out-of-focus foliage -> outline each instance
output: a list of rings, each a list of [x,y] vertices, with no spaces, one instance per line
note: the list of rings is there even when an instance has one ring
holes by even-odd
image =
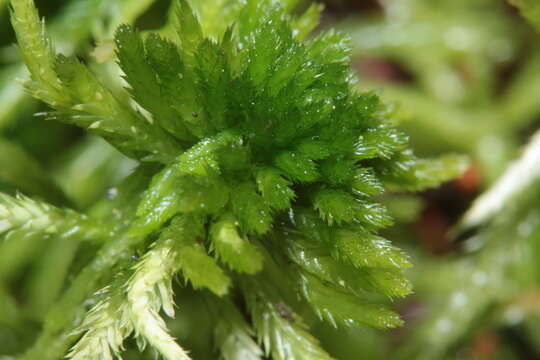
[[[392,102],[375,113],[410,136],[419,154],[431,157],[450,152],[468,154],[473,161],[466,176],[436,192],[384,195],[380,183],[391,190],[418,190],[417,168],[399,172],[399,182],[391,176],[399,167],[373,173],[362,169],[351,178],[346,161],[332,163],[317,142],[303,144],[275,159],[277,169],[262,167],[252,174],[252,183],[234,189],[240,199],[230,208],[246,219],[262,208],[258,193],[274,214],[308,193],[317,213],[302,209],[279,219],[282,226],[268,233],[264,248],[238,231],[265,232],[267,217],[256,227],[228,213],[212,218],[210,230],[192,218],[188,229],[178,217],[162,233],[150,235],[154,246],[136,245],[139,238],[122,238],[135,218],[136,208],[158,167],[146,164],[125,180],[137,164],[97,137],[84,136],[79,130],[31,115],[51,111],[31,98],[15,80],[29,78],[12,43],[6,0],[0,4],[0,57],[0,191],[11,195],[0,199],[0,230],[6,238],[0,244],[0,354],[18,354],[34,346],[27,358],[63,353],[72,340],[89,330],[70,354],[75,358],[103,356],[102,347],[110,345],[112,354],[121,351],[122,339],[136,326],[142,339],[149,335],[144,323],[155,324],[158,334],[141,353],[133,341],[126,341],[125,359],[149,359],[155,348],[167,355],[180,353],[165,330],[158,310],[176,317],[165,324],[194,359],[216,359],[217,348],[225,359],[261,359],[266,351],[276,359],[298,358],[379,359],[534,359],[540,357],[539,215],[538,135],[524,148],[540,116],[540,50],[539,46],[540,6],[536,0],[327,0],[321,29],[331,25],[350,36],[351,63],[361,79],[355,86],[362,91],[378,89],[377,95]],[[151,97],[157,79],[130,69],[130,61],[145,59],[163,75],[158,60],[167,59],[167,45],[161,53],[147,28],[199,55],[203,53],[190,38],[176,38],[178,26],[191,33],[194,23],[167,10],[169,1],[137,0],[35,1],[47,21],[47,32],[59,53],[80,58],[82,67],[67,59],[60,60],[77,67],[77,73],[62,73],[63,78],[93,73],[114,96],[110,104],[135,105],[126,93],[115,58],[114,30],[121,24],[141,24],[142,47],[127,49],[121,64],[142,118],[158,117],[165,133],[179,137],[182,148],[194,140],[168,122],[170,98]],[[205,54],[211,54],[212,44],[220,43],[241,9],[243,1],[230,0],[189,1],[200,21],[200,35],[212,39]],[[347,178],[356,195],[382,203],[397,223],[378,235],[353,229],[328,230],[355,218],[377,227],[388,224],[382,206],[373,207],[374,220],[339,189]],[[216,73],[197,85],[209,95],[190,104],[206,109],[193,118],[218,123],[229,88],[217,86],[225,80]],[[307,39],[323,7],[305,1],[285,0],[281,4],[295,15],[291,25],[298,40]],[[387,157],[403,139],[390,132],[386,138],[365,136],[357,145],[358,159],[372,166],[371,156]],[[394,298],[391,305],[404,319],[405,327],[393,332],[332,325],[381,324],[381,319],[398,319],[384,308],[371,306],[387,302],[385,298]],[[195,56],[185,65],[202,71],[244,67],[243,62],[224,63],[211,56]],[[256,55],[269,48],[244,56],[253,63],[250,75],[266,84],[268,94],[278,93],[281,77],[266,79]],[[112,117],[110,123],[75,117],[93,109],[75,106],[69,120],[97,132],[121,118]],[[450,155],[425,171],[422,185],[438,184],[437,172],[456,159]],[[327,189],[292,191],[296,182],[312,182],[314,178],[334,179]],[[212,172],[235,164],[222,154],[194,171]],[[402,301],[412,285],[392,269],[377,277],[369,268],[404,268],[414,287],[414,294]],[[319,250],[312,239],[339,238],[338,246],[328,252]],[[68,340],[59,336],[69,316],[77,319],[78,335],[71,333]],[[87,299],[85,305],[93,309],[86,318],[76,302],[99,287],[104,290]],[[171,234],[182,234],[184,240],[174,246],[174,259],[182,259],[181,266],[171,260]],[[218,206],[224,195],[205,185],[213,200],[204,205]],[[195,165],[199,156],[213,150],[213,145],[188,154]],[[168,274],[178,271],[190,286],[173,282]],[[209,234],[211,257],[200,242],[200,234]],[[389,238],[412,255],[410,259],[381,237]],[[173,110],[188,119],[195,111],[187,107]],[[114,274],[99,282],[89,270]],[[295,284],[284,295],[272,284]],[[192,199],[201,199],[196,186],[185,192]],[[312,97],[324,114],[325,105],[315,92]],[[181,96],[183,104],[194,95],[189,88]],[[122,148],[129,156],[140,156],[130,150],[135,141]],[[466,213],[471,197],[485,191]],[[169,286],[174,286],[176,309],[172,307]],[[127,143],[123,137],[111,139],[120,148]],[[168,163],[173,157],[145,158]],[[211,295],[233,293],[226,301]],[[129,294],[110,290],[129,286]],[[45,334],[33,345],[45,322]],[[106,262],[91,261],[96,252]],[[158,87],[171,78],[158,77]],[[320,215],[328,225],[312,221]],[[141,306],[140,298],[147,299],[151,306]],[[248,108],[234,111],[261,114]],[[138,265],[128,269],[113,263]],[[312,162],[325,163],[314,171]],[[443,234],[450,231],[453,243]],[[102,244],[109,237],[115,244]]]
[[[521,13],[538,29],[540,30],[540,5],[537,1],[531,0],[509,0],[511,3],[519,8]]]
[[[342,29],[350,34],[360,73],[371,72],[376,74],[369,85],[364,80],[360,86],[378,86],[386,97],[396,101],[401,125],[421,149],[430,152],[454,149],[471,154],[478,165],[486,184],[493,182],[503,171],[507,162],[514,157],[521,142],[521,132],[532,124],[540,112],[540,106],[534,94],[540,91],[540,81],[537,75],[540,70],[540,51],[533,40],[530,27],[512,13],[503,1],[468,0],[462,1],[382,0],[383,11],[372,16],[352,17],[342,23]],[[390,65],[398,65],[397,70]]]
[[[534,314],[539,310],[532,300],[537,292],[540,279],[540,268],[536,265],[540,250],[537,240],[540,233],[540,210],[536,201],[540,190],[540,178],[534,170],[538,168],[539,150],[539,134],[536,134],[521,159],[511,166],[492,188],[479,198],[465,216],[461,224],[455,231],[462,233],[473,232],[462,245],[464,253],[441,262],[426,258],[419,267],[418,271],[431,273],[430,277],[422,276],[420,272],[416,277],[420,294],[431,293],[427,306],[432,309],[420,324],[411,328],[411,337],[404,346],[404,351],[400,353],[400,358],[413,359],[430,359],[441,358],[455,351],[460,342],[466,341],[469,334],[489,328],[528,326],[530,313]],[[537,335],[525,330],[525,337]],[[527,350],[517,348],[517,354]]]
[[[415,266],[411,271],[416,287],[416,300],[403,303],[405,313],[411,317],[405,332],[386,338],[385,345],[397,340],[401,345],[372,358],[423,359],[508,359],[537,358],[539,353],[537,329],[533,324],[538,318],[537,296],[539,285],[538,249],[537,244],[539,207],[536,200],[540,186],[537,171],[539,154],[537,134],[523,151],[533,129],[537,128],[540,112],[540,50],[536,31],[538,6],[536,1],[511,1],[530,22],[520,17],[508,3],[493,1],[428,1],[416,0],[402,1],[382,0],[381,9],[340,19],[340,26],[351,35],[355,65],[361,75],[359,86],[379,86],[382,95],[395,100],[398,125],[412,135],[412,140],[426,155],[455,150],[469,153],[474,160],[474,167],[449,190],[466,202],[457,211],[441,201],[457,201],[446,197],[435,201],[431,193],[424,197],[426,202],[413,231],[407,223],[415,220],[404,218],[405,223],[393,232],[401,232],[401,236],[416,249]],[[428,227],[450,231],[449,224],[463,214],[471,191],[478,191],[479,187],[487,189],[450,234],[454,237],[453,252],[435,256],[418,243],[418,236],[432,242],[443,240]],[[395,199],[387,199],[399,214],[407,205]],[[351,351],[360,352],[372,346],[364,345]],[[520,156],[514,165],[510,161]]]

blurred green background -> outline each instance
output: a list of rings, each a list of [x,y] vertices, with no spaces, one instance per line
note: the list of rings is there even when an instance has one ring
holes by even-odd
[[[540,35],[514,7],[502,0],[327,0],[320,28],[334,27],[350,35],[353,54],[351,64],[359,75],[358,89],[377,89],[420,155],[454,152],[470,155],[472,165],[461,178],[438,189],[413,195],[393,194],[382,197],[397,221],[386,236],[413,256],[415,267],[408,272],[415,285],[415,294],[395,305],[407,322],[403,328],[386,332],[367,329],[336,329],[310,322],[325,347],[339,359],[540,359],[540,182],[533,174],[509,165],[520,157],[540,122]],[[27,76],[16,51],[6,0],[0,0],[0,192],[22,193],[82,210],[109,192],[135,165],[101,140],[84,134],[76,128],[34,116],[46,108],[26,95],[17,80]],[[68,268],[56,267],[54,272],[47,272],[50,264],[72,257],[75,249],[63,241],[0,242],[0,356],[17,354],[34,340],[44,314],[57,297]],[[111,38],[117,24],[132,23],[144,30],[164,26],[169,0],[35,0],[59,51],[80,56],[114,89],[122,86],[109,74],[116,74]],[[192,352],[194,359],[214,359],[211,322],[195,292],[178,288],[176,302],[184,310],[170,325],[172,331]],[[487,211],[482,199],[475,203],[482,221],[459,221],[482,192],[491,193],[498,206]],[[528,167],[540,166],[540,155],[530,146]],[[140,355],[127,352],[125,359],[153,358],[151,354]],[[510,189],[509,195],[500,191],[502,178]],[[44,249],[49,253],[45,259],[31,256]],[[42,280],[47,277],[50,286],[44,289]]]

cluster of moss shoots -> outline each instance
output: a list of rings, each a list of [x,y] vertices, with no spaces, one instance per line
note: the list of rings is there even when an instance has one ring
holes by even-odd
[[[386,209],[375,199],[386,190],[418,191],[455,177],[464,167],[463,159],[452,155],[436,159],[418,159],[409,148],[406,137],[392,126],[391,113],[374,92],[362,93],[355,90],[356,76],[350,69],[347,37],[332,31],[308,36],[317,23],[320,6],[312,6],[295,16],[289,13],[294,3],[265,0],[219,2],[224,15],[218,25],[193,11],[185,0],[176,0],[167,32],[143,34],[127,25],[118,28],[115,37],[116,55],[128,89],[122,94],[112,91],[79,59],[55,54],[31,0],[12,0],[12,18],[21,54],[31,75],[25,85],[30,93],[53,108],[46,117],[77,125],[107,140],[121,152],[141,164],[119,187],[117,197],[100,201],[84,215],[25,198],[2,195],[2,231],[8,234],[24,226],[13,219],[25,219],[27,231],[82,238],[97,244],[94,256],[70,283],[59,302],[46,317],[42,334],[24,358],[55,359],[68,352],[72,359],[108,359],[121,354],[124,339],[134,333],[142,349],[147,343],[166,359],[188,359],[188,353],[175,342],[159,312],[174,316],[172,279],[181,278],[205,297],[216,320],[215,343],[223,359],[258,359],[270,354],[275,359],[332,359],[312,335],[296,311],[307,305],[323,320],[335,326],[370,326],[383,329],[402,325],[400,317],[385,305],[388,298],[403,297],[411,292],[411,285],[401,271],[411,265],[406,254],[376,233],[393,222]],[[84,303],[94,305],[84,316]]]

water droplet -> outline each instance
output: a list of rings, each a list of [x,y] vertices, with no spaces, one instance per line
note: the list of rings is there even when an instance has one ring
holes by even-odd
[[[108,188],[106,195],[107,199],[112,200],[113,200],[117,197],[118,193],[118,189],[114,187],[109,189]]]

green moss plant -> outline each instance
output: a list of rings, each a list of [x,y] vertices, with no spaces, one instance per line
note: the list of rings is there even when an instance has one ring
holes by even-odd
[[[194,2],[193,10],[187,0],[176,0],[169,23],[162,32],[143,34],[127,24],[117,28],[115,36],[116,54],[130,97],[110,90],[83,61],[56,53],[31,0],[12,0],[11,18],[23,59],[32,77],[24,84],[28,92],[51,107],[43,116],[78,126],[104,139],[140,165],[111,195],[82,214],[23,197],[0,197],[0,228],[9,242],[32,235],[71,239],[87,246],[80,256],[81,267],[66,282],[62,294],[44,318],[42,333],[20,359],[59,359],[67,353],[72,360],[120,358],[125,339],[134,335],[141,350],[149,346],[167,360],[189,359],[189,353],[176,342],[162,315],[175,316],[173,279],[179,278],[208,298],[209,311],[216,314],[215,342],[221,357],[228,360],[272,358],[277,360],[332,359],[310,332],[301,314],[308,306],[320,319],[336,326],[369,326],[385,330],[403,324],[399,316],[386,305],[386,299],[407,296],[412,288],[402,271],[412,265],[406,254],[377,232],[393,222],[376,197],[386,190],[418,191],[456,177],[466,165],[462,157],[450,155],[435,160],[418,159],[409,147],[405,135],[393,128],[390,113],[375,93],[354,91],[357,79],[349,67],[350,48],[345,36],[332,31],[308,36],[319,20],[320,6],[314,5],[298,13],[296,1],[207,1],[206,7]]]

